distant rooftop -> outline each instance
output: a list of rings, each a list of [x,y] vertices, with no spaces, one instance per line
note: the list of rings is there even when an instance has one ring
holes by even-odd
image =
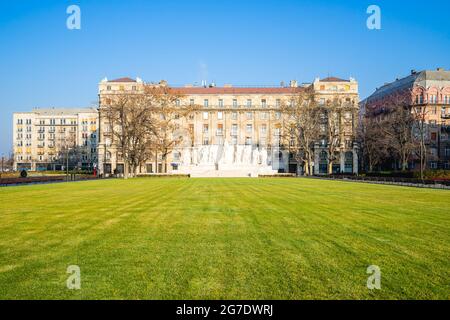
[[[301,87],[228,87],[218,87],[174,87],[173,90],[178,94],[260,94],[277,94],[296,93],[300,92],[305,89]]]
[[[238,86],[229,84],[225,84],[221,87],[216,85],[214,82],[209,84],[206,81],[202,81],[202,85],[194,84],[189,84],[182,86],[180,85],[170,86],[177,94],[283,94],[296,93],[300,92],[311,85],[311,83],[298,83],[296,80],[292,80],[287,83],[282,81],[279,86],[275,85],[270,86],[264,85],[248,85],[244,86],[240,85]],[[129,77],[123,77],[112,80],[105,78],[100,82],[107,83],[143,83],[142,79],[139,78],[133,79]],[[354,79],[347,80],[336,77],[330,76],[323,79],[316,78],[316,81],[325,82],[350,82]],[[162,80],[157,83],[151,82],[147,84],[154,85],[168,86],[167,81]]]
[[[325,82],[348,82],[351,80],[347,80],[335,77],[327,77],[323,79],[321,79],[318,81]]]
[[[136,82],[136,80],[128,77],[124,77],[116,79],[112,80],[109,80],[109,82]]]
[[[97,112],[97,109],[93,107],[81,108],[51,108],[45,107],[47,108],[33,108],[33,110],[29,113],[35,113],[41,115],[71,115],[81,113],[86,113]]]
[[[445,84],[450,87],[450,71],[447,71],[442,68],[437,68],[437,70],[425,70],[417,72],[415,70],[411,70],[411,74],[405,77],[401,78],[389,83],[386,83],[382,86],[376,89],[374,93],[367,98],[368,100],[384,96],[396,91],[408,88],[412,88],[414,85],[425,87],[425,88],[436,85],[437,86],[441,86]]]

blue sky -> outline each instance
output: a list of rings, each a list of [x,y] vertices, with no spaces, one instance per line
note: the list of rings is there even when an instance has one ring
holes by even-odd
[[[406,76],[412,69],[450,68],[450,24],[448,20],[450,2],[446,0],[408,1],[349,0],[345,1],[281,1],[242,0],[236,1],[189,1],[99,0],[93,1],[1,0],[0,8],[0,153],[9,153],[12,143],[12,112],[27,111],[35,107],[73,107],[88,106],[96,102],[97,84],[103,77],[114,78],[123,76],[140,77],[147,81],[167,80],[174,85],[199,82],[203,79],[221,84],[228,83],[239,85],[277,85],[281,82],[296,79],[301,82],[308,82],[319,76],[333,75],[346,78],[353,76],[359,81],[361,98],[365,97],[377,87],[398,77]],[[71,3],[81,7],[81,30],[67,30],[66,25],[66,9]],[[367,7],[376,3],[381,8],[382,30],[366,29]]]

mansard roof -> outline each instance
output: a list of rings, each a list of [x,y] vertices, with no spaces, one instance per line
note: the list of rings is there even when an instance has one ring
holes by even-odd
[[[318,80],[321,82],[349,82],[349,80],[347,80],[331,76],[332,77],[327,77],[323,79]]]
[[[108,81],[110,82],[136,82],[136,80],[128,77],[123,77],[121,78],[115,79],[113,80]]]
[[[194,94],[293,94],[301,92],[305,88],[299,87],[174,87],[173,89],[176,93],[181,94],[187,95]]]
[[[450,71],[446,71],[440,68],[437,70],[425,70],[418,72],[412,71],[410,75],[400,79],[396,79],[395,81],[385,84],[379,88],[377,88],[375,92],[365,100],[370,100],[383,97],[392,93],[406,89],[412,88],[415,86],[420,86],[426,88],[433,86],[442,87],[446,86],[450,86]]]

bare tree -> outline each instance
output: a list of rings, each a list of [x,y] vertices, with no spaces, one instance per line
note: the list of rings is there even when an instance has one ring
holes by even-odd
[[[426,161],[426,156],[427,152],[426,147],[426,143],[425,139],[428,132],[427,127],[426,120],[425,120],[428,112],[424,106],[414,106],[412,107],[414,122],[414,127],[413,134],[419,145],[419,149],[415,151],[419,158],[420,164],[420,177],[422,181],[424,178],[424,173]]]
[[[66,128],[59,128],[60,132],[58,134],[59,138],[57,142],[58,158],[61,165],[65,167],[66,174],[67,178],[69,174],[69,166],[72,165],[72,167],[78,162],[79,156],[79,150],[77,145],[76,134],[74,130],[67,131]]]
[[[327,101],[326,105],[321,108],[322,114],[322,122],[325,126],[324,139],[325,137],[326,142],[328,158],[328,167],[327,171],[329,175],[333,173],[333,163],[337,160],[339,155],[338,151],[340,146],[341,138],[341,108],[339,98],[336,96],[331,99]]]
[[[413,135],[413,130],[415,122],[415,118],[411,111],[410,102],[406,95],[398,92],[390,97],[386,104],[386,109],[380,122],[380,129],[386,134],[388,146],[392,149],[400,164],[402,172],[408,170],[408,163],[417,145]]]
[[[376,118],[365,116],[362,120],[359,127],[358,132],[359,142],[360,142],[363,158],[368,166],[369,172],[372,172],[376,166],[380,164],[387,156],[387,150],[386,137],[385,133],[381,130]]]
[[[180,106],[179,102],[182,96],[165,84],[146,84],[140,92],[124,92],[106,97],[109,103],[102,111],[108,123],[109,131],[112,135],[112,149],[124,160],[124,177],[134,176],[142,167],[145,163],[153,158],[155,162],[156,169],[158,172],[158,156],[161,155],[164,162],[164,171],[167,172],[167,156],[181,141],[182,135],[177,134],[180,119],[193,111],[193,106]]]
[[[152,130],[152,152],[155,162],[155,170],[158,171],[158,155],[160,155],[164,163],[163,172],[167,172],[167,156],[187,137],[180,129],[180,121],[197,110],[199,106],[191,105],[181,105],[181,98],[184,97],[166,84],[161,86],[146,86],[145,93],[147,105],[151,106],[151,110],[153,114]]]
[[[135,174],[137,169],[146,160],[148,142],[153,131],[154,122],[151,109],[148,105],[144,95],[140,93],[125,93],[115,94],[108,97],[109,101],[109,105],[102,111],[107,120],[108,130],[111,134],[111,144],[113,148],[124,161],[124,179]]]
[[[304,175],[312,175],[312,166],[314,158],[314,143],[318,137],[319,131],[321,110],[318,108],[314,94],[308,91],[304,91],[293,96],[289,103],[282,105],[281,110],[287,117],[287,121],[285,123],[283,132],[288,135],[289,140],[293,142],[290,145],[290,149],[294,151],[294,157],[298,165],[302,165]]]

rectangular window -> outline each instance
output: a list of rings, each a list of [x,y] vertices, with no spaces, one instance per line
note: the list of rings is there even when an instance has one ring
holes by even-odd
[[[251,124],[247,124],[246,127],[246,133],[248,134],[252,134],[252,125]]]
[[[204,137],[203,140],[203,145],[209,145],[209,139],[206,137]]]
[[[437,135],[434,131],[432,134],[431,132],[431,140],[436,141],[437,139]]]
[[[267,112],[261,112],[260,117],[261,120],[267,120]]]
[[[246,137],[245,142],[246,145],[252,145],[252,138],[250,137]]]
[[[209,105],[209,100],[208,99],[204,99],[204,107],[208,107]]]
[[[237,140],[238,142],[237,136],[233,136],[231,139],[231,144],[233,145],[237,145]]]
[[[223,99],[219,99],[219,107],[221,107],[222,109],[223,105]]]
[[[277,120],[281,118],[281,113],[279,112],[275,112],[275,119],[277,119]]]
[[[249,120],[253,119],[252,118],[253,113],[251,112],[246,112],[246,118]]]
[[[266,100],[267,99],[263,99],[262,98],[261,103],[262,108],[266,108],[267,105]]]
[[[218,124],[217,126],[217,130],[216,135],[220,135],[219,136],[223,135],[223,124]]]
[[[237,120],[237,112],[232,112],[231,116],[232,120]]]
[[[203,133],[207,134],[209,129],[209,128],[208,124],[204,124],[203,127]]]
[[[247,107],[251,107],[252,105],[252,100],[251,99],[247,99]]]
[[[222,120],[223,118],[223,112],[219,111],[217,114],[217,116],[218,120]]]
[[[281,128],[275,128],[274,131],[274,135],[276,136],[280,136],[281,134]]]
[[[232,136],[236,136],[238,131],[238,125],[236,124],[232,124],[231,130],[231,134]]]
[[[265,146],[267,142],[265,137],[261,137],[263,138],[260,138],[260,144],[263,146]]]
[[[233,99],[233,107],[236,108],[238,107],[237,100],[238,99]]]
[[[203,119],[206,120],[208,119],[208,112],[203,112]]]
[[[280,107],[281,103],[281,100],[280,99],[276,99],[276,107]]]
[[[450,148],[446,147],[448,148],[445,148],[445,157],[450,157]]]
[[[262,124],[260,130],[260,132],[262,136],[266,135],[267,131],[267,128],[266,124]]]

